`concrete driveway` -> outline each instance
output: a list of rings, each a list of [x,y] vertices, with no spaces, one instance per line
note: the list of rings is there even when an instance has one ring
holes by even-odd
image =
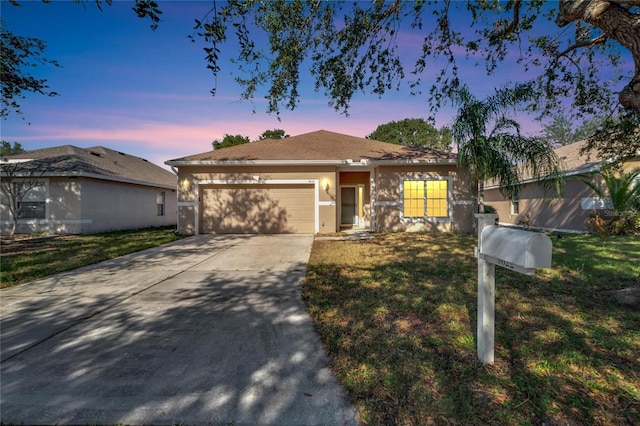
[[[221,236],[206,235],[194,237],[0,291],[1,327],[0,420],[4,423],[88,424],[207,424],[348,425],[357,424],[354,410],[327,365],[328,361],[300,297],[300,280],[304,277],[313,239],[311,235]]]

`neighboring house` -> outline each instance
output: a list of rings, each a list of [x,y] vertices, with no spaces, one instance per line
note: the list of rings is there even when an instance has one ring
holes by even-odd
[[[144,159],[102,147],[84,148],[66,145],[57,147],[34,150],[1,157],[4,164],[20,164],[15,175],[25,177],[29,175],[37,177],[39,183],[19,205],[20,216],[16,233],[32,233],[37,232],[63,234],[86,234],[135,228],[176,225],[177,219],[176,175],[171,172]],[[1,193],[0,224],[3,233],[7,232],[13,224],[6,195]]]
[[[439,230],[450,231],[471,231],[473,203],[466,184],[457,172],[455,154],[419,147],[402,146],[324,131],[318,131],[278,140],[267,139],[168,161],[165,163],[178,169],[178,229],[182,234],[219,233],[333,233],[345,228],[359,228],[377,231]]]
[[[578,178],[599,179],[590,173],[597,172],[605,162],[591,154],[579,154],[587,141],[583,141],[560,147],[555,150],[563,165],[563,174],[566,180],[563,193],[558,197],[554,192],[546,193],[537,181],[525,178],[523,187],[518,199],[509,199],[501,194],[497,185],[489,183],[485,186],[484,199],[486,204],[496,208],[500,224],[530,227],[539,229],[566,232],[587,232],[586,220],[594,210],[601,210],[606,208],[606,200],[599,199],[594,191]],[[626,162],[622,165],[622,171],[627,172],[636,168],[640,167],[640,155]]]

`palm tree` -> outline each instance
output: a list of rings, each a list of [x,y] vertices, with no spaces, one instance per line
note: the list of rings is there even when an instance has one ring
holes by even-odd
[[[553,185],[559,191],[562,182],[559,176],[560,162],[551,145],[538,138],[527,137],[521,134],[519,123],[507,113],[531,97],[531,89],[525,85],[517,85],[512,88],[503,88],[481,101],[471,94],[467,86],[462,86],[452,96],[453,104],[459,108],[452,126],[452,132],[458,148],[458,166],[467,173],[472,183],[472,191],[477,196],[478,212],[484,213],[484,201],[483,197],[484,181],[495,178],[504,196],[516,197],[520,190],[522,177],[526,174],[540,181],[542,177],[548,177],[543,183],[546,189]]]
[[[640,168],[634,170],[620,175],[616,175],[615,170],[610,165],[605,165],[600,170],[591,175],[600,175],[607,190],[603,189],[591,179],[578,178],[592,189],[600,198],[610,200],[611,206],[618,214],[640,209],[640,185],[636,184],[636,180],[640,175]]]

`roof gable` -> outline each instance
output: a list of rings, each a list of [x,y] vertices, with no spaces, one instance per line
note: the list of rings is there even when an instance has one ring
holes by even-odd
[[[32,170],[45,170],[43,176],[91,175],[93,177],[102,177],[109,180],[127,181],[133,183],[165,187],[176,187],[176,175],[142,158],[100,146],[88,148],[81,148],[71,145],[64,145],[55,147],[33,150],[18,154],[3,156],[3,159],[13,160],[28,159],[33,161],[21,163],[20,169],[26,172]]]
[[[455,160],[455,154],[430,148],[403,146],[321,130],[318,131],[276,140],[272,139],[267,139],[220,149],[168,161],[167,164],[209,162],[255,162],[266,161],[277,162],[348,161],[359,162],[364,160],[391,161],[398,161]]]

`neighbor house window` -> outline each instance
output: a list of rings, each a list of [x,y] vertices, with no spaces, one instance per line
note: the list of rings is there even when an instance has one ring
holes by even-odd
[[[445,218],[449,216],[449,202],[448,189],[449,181],[445,179],[440,180],[405,180],[403,183],[403,218]]]
[[[18,219],[46,219],[46,184],[43,182],[38,184],[27,192],[23,198],[17,203],[18,211]]]
[[[511,209],[511,214],[514,215],[518,215],[519,213],[519,198],[515,197],[513,199],[512,197],[510,201]]]
[[[165,193],[164,191],[162,192],[158,192],[157,195],[157,216],[164,216],[165,214]]]

